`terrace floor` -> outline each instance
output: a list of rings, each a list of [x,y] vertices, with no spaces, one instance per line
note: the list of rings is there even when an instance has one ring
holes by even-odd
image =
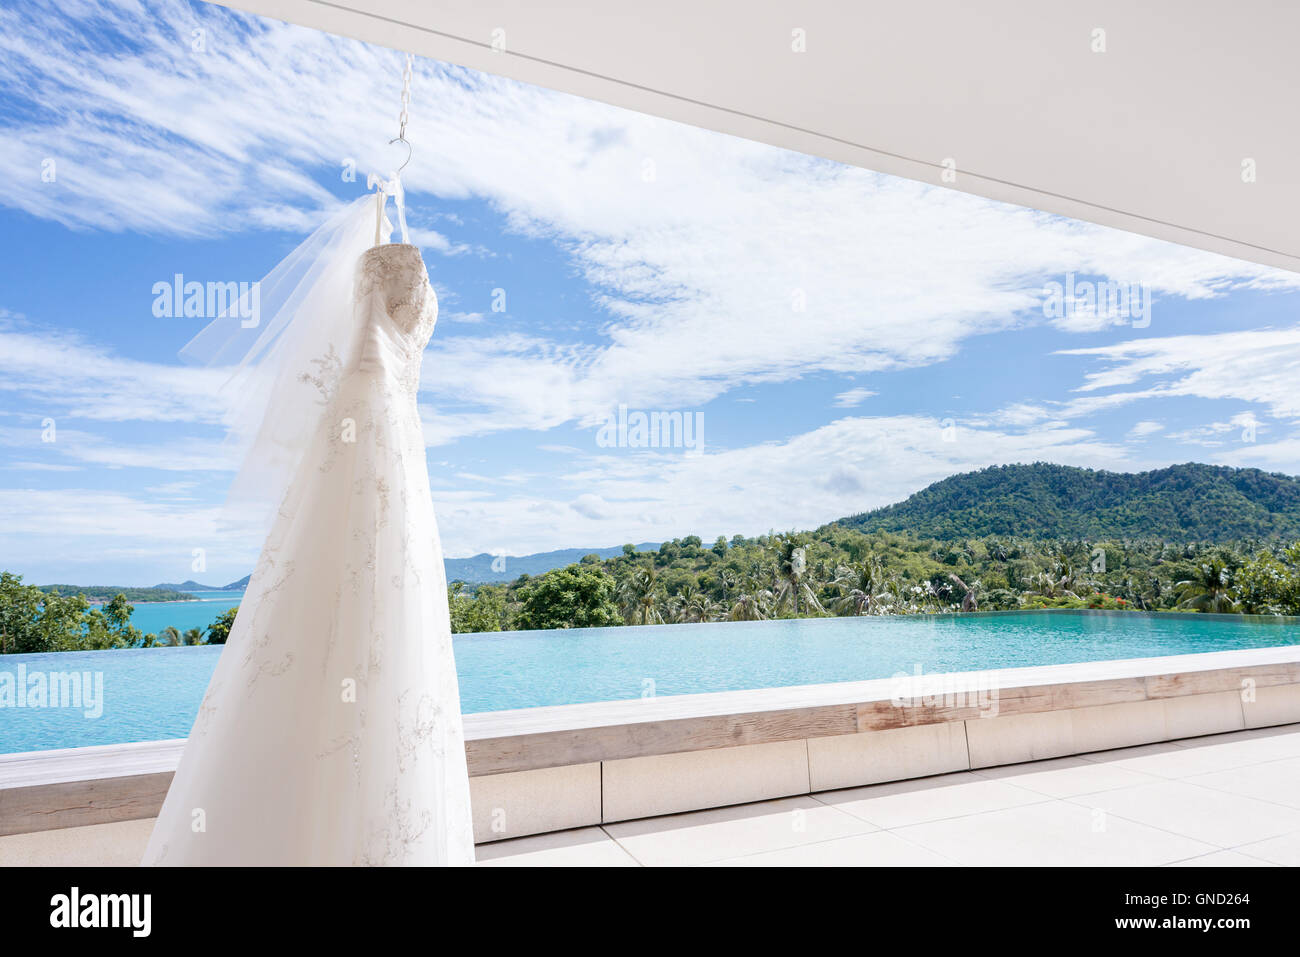
[[[829,865],[941,866],[956,865],[1098,865],[1255,866],[1300,865],[1300,725],[1289,725],[829,792],[571,830],[478,846],[479,863],[490,866]],[[0,837],[0,865],[128,865],[140,860],[153,821],[141,820]]]

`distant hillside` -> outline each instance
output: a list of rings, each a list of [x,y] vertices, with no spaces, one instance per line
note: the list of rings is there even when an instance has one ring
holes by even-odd
[[[1098,539],[1155,538],[1172,541],[1226,541],[1246,539],[1300,539],[1300,479],[1276,473],[1191,463],[1140,473],[1119,473],[1041,463],[992,467],[946,478],[894,505],[842,519],[833,524],[866,531],[886,530],[944,539],[990,536],[1057,537]]]
[[[81,586],[64,584],[40,585],[42,591],[66,596],[83,595],[89,602],[110,602],[119,594],[124,595],[128,602],[155,602],[192,600],[193,596],[185,593],[178,587],[164,585],[149,587],[102,585]]]
[[[161,589],[168,589],[185,592],[202,591],[228,591],[243,590],[247,585],[251,576],[246,576],[238,581],[222,586],[205,585],[190,579],[183,583],[163,583],[153,587]]]
[[[444,559],[448,581],[460,580],[469,583],[488,583],[512,581],[522,574],[536,575],[577,562],[584,556],[593,553],[605,558],[622,554],[622,545],[602,548],[571,548],[519,556],[505,556],[504,572],[493,571],[493,563],[499,561],[498,557],[487,553],[461,559]],[[223,586],[205,585],[192,580],[181,583],[165,583],[154,587],[174,592],[213,591],[241,591],[247,588],[251,575]],[[640,551],[658,549],[658,543],[644,543],[634,546]]]
[[[483,553],[464,559],[445,559],[446,574],[449,581],[480,582],[505,582],[513,580],[522,574],[536,575],[577,562],[586,555],[595,554],[607,559],[623,553],[622,545],[602,548],[571,548],[520,556],[504,556],[504,570],[496,572],[493,568],[494,561],[501,567],[498,557],[488,553]],[[656,550],[659,543],[642,543],[635,546],[638,551]]]

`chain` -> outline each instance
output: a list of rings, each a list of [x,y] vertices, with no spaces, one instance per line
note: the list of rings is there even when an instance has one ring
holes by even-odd
[[[400,127],[399,138],[404,141],[406,137],[406,130],[409,118],[409,110],[411,93],[413,66],[413,55],[408,53],[406,59],[403,75],[403,86],[401,96],[401,110],[399,116],[399,123]]]

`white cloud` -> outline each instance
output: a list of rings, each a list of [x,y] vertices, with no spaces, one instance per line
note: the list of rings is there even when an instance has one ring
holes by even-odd
[[[463,255],[476,252],[476,248],[468,244],[454,242],[443,234],[433,229],[412,227],[408,229],[410,242],[425,249],[429,249],[444,255],[453,256]],[[484,250],[478,249],[479,254],[485,254]]]
[[[1021,402],[1012,404],[997,411],[988,416],[989,423],[1001,426],[1022,427],[1038,424],[1051,417],[1053,413],[1043,405],[1034,403]]]
[[[1042,322],[1042,281],[1074,273],[1142,282],[1165,300],[1213,298],[1240,289],[1298,289],[1295,275],[845,166],[422,60],[418,64],[410,127],[417,155],[404,175],[415,236],[431,253],[491,255],[426,224],[461,225],[437,207],[441,199],[485,199],[515,233],[553,243],[603,311],[603,325],[578,337],[502,332],[473,312],[450,312],[425,361],[422,414],[430,445],[498,432],[594,425],[616,407],[696,409],[731,390],[825,373],[854,376],[951,360],[970,337]],[[347,157],[361,170],[392,166],[390,102],[400,70],[400,54],[206,5],[70,2],[35,17],[0,9],[0,86],[12,100],[41,104],[0,119],[0,204],[73,227],[188,237],[237,236],[255,228],[306,232],[336,200],[316,179],[359,192],[336,179]],[[1295,417],[1300,329],[1149,339],[1069,353],[1104,363],[1070,403],[1022,402],[959,424],[954,443],[929,416],[846,417],[785,440],[690,456],[624,450],[603,455],[552,442],[569,466],[555,495],[523,482],[437,494],[443,538],[462,554],[501,548],[517,553],[568,544],[755,531],[754,522],[800,528],[896,500],[950,473],[1001,462],[1039,460],[1123,468],[1127,451],[1063,420],[1162,395],[1243,399]],[[77,337],[13,324],[0,326],[0,387],[34,407],[85,420],[217,424],[216,374],[135,360]],[[86,536],[112,558],[178,548],[213,529],[210,511],[85,491],[38,499],[11,489],[0,493],[0,522],[16,517],[0,543],[13,544],[44,507],[53,521],[43,555]],[[102,466],[202,468],[203,443],[119,448],[84,426],[68,457]],[[571,328],[573,316],[512,315],[525,328]],[[443,305],[457,301],[454,277],[461,258],[439,272]],[[1288,453],[1290,439],[1250,450],[1259,460]],[[188,40],[195,25],[207,28],[207,51],[194,53]],[[840,408],[855,407],[868,391],[853,388],[835,397]],[[56,160],[56,182],[40,181],[45,158]],[[644,159],[655,160],[655,181],[641,179]]]
[[[1239,467],[1249,466],[1294,475],[1300,472],[1300,433],[1294,433],[1277,441],[1266,443],[1235,442],[1230,448],[1216,453],[1213,457],[1216,462]]]
[[[1144,420],[1135,423],[1128,433],[1128,437],[1136,439],[1143,438],[1162,432],[1165,426],[1159,422],[1151,420]]]
[[[860,406],[867,398],[879,394],[874,391],[858,387],[839,393],[835,397],[835,407],[850,408]]]
[[[589,423],[620,402],[649,408],[696,407],[738,385],[787,380],[818,371],[854,374],[949,359],[967,337],[1040,320],[1042,279],[1071,272],[1143,282],[1156,293],[1191,298],[1215,297],[1234,287],[1296,287],[1300,277],[732,138],[497,78],[423,61],[418,63],[410,131],[420,148],[404,176],[413,217],[437,214],[436,197],[486,197],[519,233],[554,241],[565,251],[610,318],[596,343],[488,338],[462,344],[440,336],[424,386],[447,412],[429,429],[432,442],[517,427],[540,429],[571,421]],[[391,116],[374,106],[391,92],[401,64],[397,53],[208,6],[124,3],[68,7],[33,21],[12,11],[0,15],[0,83],[10,90],[40,86],[45,110],[8,123],[0,152],[0,202],[77,226],[208,236],[255,226],[301,229],[334,201],[310,174],[339,175],[342,158],[356,159],[358,171],[390,167]],[[120,54],[88,47],[84,33],[130,38]],[[40,160],[50,154],[68,167],[54,185],[39,183]],[[416,230],[438,252],[464,251],[434,229]],[[190,30],[207,28],[207,52],[191,50]],[[653,182],[641,178],[646,158],[656,162]],[[475,370],[454,363],[472,348]]]
[[[693,532],[710,538],[720,534],[756,534],[772,528],[804,528],[894,502],[949,474],[1000,463],[1043,461],[1094,467],[1124,468],[1132,466],[1125,450],[1079,428],[1036,429],[1022,433],[971,428],[959,423],[955,432],[945,429],[941,420],[926,416],[847,417],[784,441],[696,454],[624,449],[584,454],[567,480],[582,495],[567,506],[523,492],[499,498],[468,492],[434,492],[444,541],[463,543],[457,554],[470,554],[489,545],[517,554],[555,547],[557,543],[607,545],[627,541],[659,540]]]
[[[1131,320],[1115,312],[1105,312],[1094,309],[1073,309],[1065,316],[1052,320],[1052,325],[1065,332],[1076,333],[1091,333],[1103,331],[1110,328],[1130,324]]]
[[[597,495],[591,494],[584,494],[578,496],[571,504],[572,509],[580,515],[586,518],[598,521],[603,521],[608,519],[614,514],[608,502]]]
[[[64,415],[89,420],[208,423],[220,423],[223,407],[214,399],[226,372],[144,362],[125,357],[74,334],[39,328],[27,323],[0,319],[0,393],[19,395],[42,416]]]
[[[1279,418],[1300,418],[1300,391],[1295,370],[1300,369],[1300,327],[1127,340],[1107,346],[1060,351],[1064,355],[1096,356],[1109,365],[1101,371],[1087,373],[1079,392],[1089,393],[1146,383],[1143,388],[1084,398],[1070,403],[1069,413],[1080,414],[1154,397],[1190,396],[1205,399],[1237,399],[1257,403]]]
[[[236,464],[232,446],[213,440],[186,436],[167,440],[155,439],[148,442],[115,440],[96,433],[66,427],[55,430],[52,442],[42,438],[44,430],[38,427],[26,428],[0,428],[0,447],[21,449],[31,456],[38,453],[81,464],[111,468],[140,468],[181,472],[233,471]],[[37,461],[32,466],[46,470],[76,470],[80,467],[65,461]]]
[[[1226,421],[1217,421],[1169,434],[1169,438],[1177,441],[1209,447],[1223,446],[1229,440],[1253,443],[1257,440],[1258,432],[1267,428],[1261,424],[1253,413],[1247,412],[1235,415]],[[1235,437],[1229,433],[1238,433]]]
[[[90,488],[0,488],[0,551],[11,558],[8,567],[35,583],[79,580],[87,583],[108,565],[118,580],[101,584],[155,583],[161,569],[179,581],[192,576],[193,549],[203,548],[211,577],[234,579],[248,573],[258,549],[257,534],[249,528],[231,528],[219,508],[142,499],[126,493]]]

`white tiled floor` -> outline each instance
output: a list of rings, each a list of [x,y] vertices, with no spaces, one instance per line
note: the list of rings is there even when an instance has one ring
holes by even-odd
[[[489,864],[568,865],[635,864],[650,865],[795,866],[1096,865],[1266,866],[1300,864],[1300,725],[1291,725],[871,786],[581,829],[566,843],[551,834],[479,846],[480,861]]]
[[[1300,865],[1300,724],[869,786],[552,833],[478,846],[478,859],[484,866],[633,866],[648,865],[793,866],[1108,865],[1249,866]],[[153,821],[127,822],[0,837],[0,865],[48,864],[87,865],[132,863],[140,858]]]

